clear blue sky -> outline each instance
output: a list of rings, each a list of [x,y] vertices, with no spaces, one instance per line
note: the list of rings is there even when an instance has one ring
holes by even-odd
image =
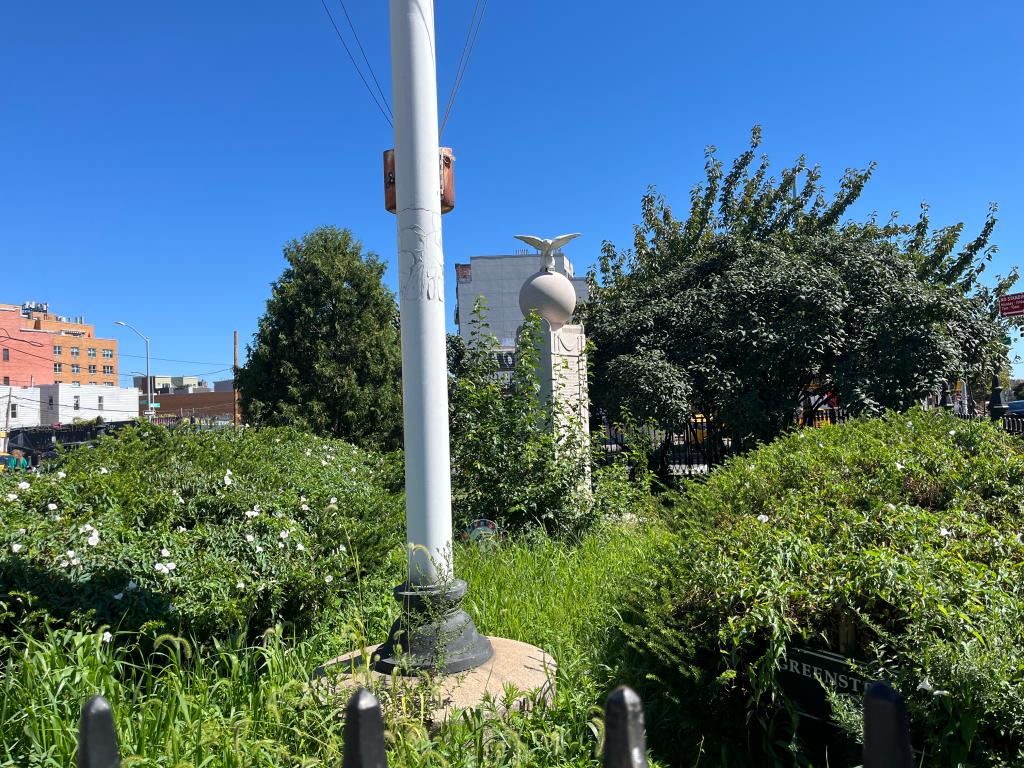
[[[1024,4],[1018,0],[910,2],[734,2],[730,3],[492,0],[444,140],[456,153],[458,209],[444,218],[449,307],[452,312],[453,264],[475,254],[512,252],[515,233],[585,233],[566,250],[581,272],[592,264],[603,240],[629,245],[643,190],[652,183],[681,209],[702,173],[703,148],[714,143],[727,161],[744,148],[753,124],[763,125],[766,151],[780,164],[805,153],[833,188],[846,167],[880,164],[856,213],[901,211],[908,218],[927,200],[937,224],[965,220],[969,233],[981,226],[989,201],[1000,203],[995,272],[1006,272],[1024,249],[1024,152],[1020,149],[1024,111]],[[248,341],[283,262],[281,244],[323,223],[347,227],[391,265],[387,280],[394,287],[395,220],[383,210],[380,152],[392,144],[390,130],[358,80],[318,1],[9,2],[0,7],[0,301],[43,300],[59,313],[85,316],[101,334],[121,337],[123,354],[142,354],[142,343],[112,322],[123,318],[153,336],[153,356],[201,363],[154,362],[154,373],[205,373],[230,365],[232,329]],[[473,1],[438,2],[439,93],[443,108],[454,75]],[[385,94],[390,95],[386,1],[346,0]],[[338,0],[326,1],[347,33]],[[128,374],[141,360],[125,356],[121,372]]]

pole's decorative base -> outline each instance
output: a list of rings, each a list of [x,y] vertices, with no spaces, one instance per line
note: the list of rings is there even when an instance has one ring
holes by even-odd
[[[478,632],[470,616],[459,606],[467,590],[466,581],[454,579],[450,584],[421,586],[406,583],[394,588],[395,599],[403,606],[403,614],[391,628],[388,639],[374,655],[373,670],[384,673],[412,674],[427,671],[449,674],[470,670],[488,661],[493,656],[493,649],[488,638]]]

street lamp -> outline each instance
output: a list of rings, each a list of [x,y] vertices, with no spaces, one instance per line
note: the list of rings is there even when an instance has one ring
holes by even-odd
[[[144,340],[146,347],[146,412],[147,418],[151,418],[152,407],[151,406],[151,387],[150,364],[150,339],[133,326],[123,321],[115,321],[116,325],[127,327]]]

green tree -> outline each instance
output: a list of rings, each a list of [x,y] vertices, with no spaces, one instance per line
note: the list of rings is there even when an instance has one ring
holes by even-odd
[[[272,287],[272,292],[248,350],[248,361],[237,372],[241,406],[248,420],[257,424],[286,424],[388,450],[400,446],[402,421],[400,332],[397,306],[393,294],[381,283],[385,265],[372,253],[363,253],[362,247],[349,230],[324,226],[283,247],[288,266]]]
[[[663,198],[650,191],[643,199],[643,221],[635,230],[634,249],[620,250],[605,242],[597,273],[591,273],[591,299],[581,312],[594,346],[592,400],[615,417],[625,413],[675,424],[698,412],[707,416],[713,438],[729,437],[736,448],[772,438],[791,425],[800,408],[812,407],[832,394],[854,412],[905,408],[940,386],[941,379],[966,377],[986,389],[993,369],[1007,366],[1006,323],[998,318],[994,301],[1016,281],[1015,272],[989,289],[978,280],[994,249],[988,242],[996,219],[991,211],[980,234],[957,250],[963,225],[932,230],[925,207],[914,225],[901,225],[895,215],[882,226],[873,216],[862,222],[842,220],[869,180],[874,167],[847,171],[835,196],[827,197],[817,167],[808,167],[803,157],[773,178],[766,155],[754,166],[761,131],[755,127],[750,148],[725,172],[712,147],[707,152],[706,181],[693,189],[688,218],[678,221]]]

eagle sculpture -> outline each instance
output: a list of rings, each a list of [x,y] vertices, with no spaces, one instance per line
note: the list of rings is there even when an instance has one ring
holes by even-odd
[[[541,271],[554,272],[554,252],[573,239],[579,236],[582,233],[575,233],[561,235],[554,238],[548,239],[541,238],[529,235],[516,235],[515,238],[536,248],[541,251]]]

